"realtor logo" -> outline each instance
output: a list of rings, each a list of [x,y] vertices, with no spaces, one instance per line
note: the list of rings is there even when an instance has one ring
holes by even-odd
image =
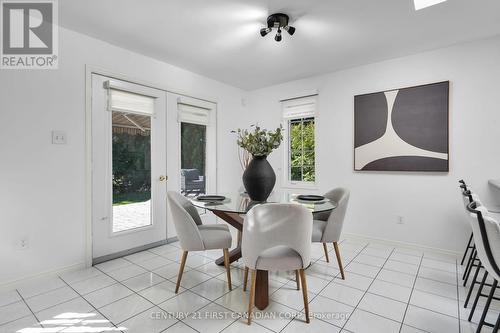
[[[1,57],[0,68],[5,69],[56,69],[58,65],[58,39],[58,29],[57,0],[33,0],[29,1],[1,0],[0,5],[1,10],[0,15],[2,22],[1,26],[2,30],[1,35]]]

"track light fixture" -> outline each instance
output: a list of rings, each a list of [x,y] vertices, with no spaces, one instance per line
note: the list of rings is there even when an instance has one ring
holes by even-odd
[[[267,28],[262,28],[260,31],[262,38],[272,31],[272,28],[277,29],[277,33],[274,39],[279,43],[282,39],[282,29],[286,31],[291,35],[293,35],[296,29],[292,26],[288,25],[289,21],[289,16],[285,14],[281,13],[277,13],[270,15],[267,19]]]

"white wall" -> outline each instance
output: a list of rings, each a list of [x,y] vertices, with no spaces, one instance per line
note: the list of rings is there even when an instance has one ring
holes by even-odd
[[[317,90],[319,94],[317,126],[317,168],[320,192],[339,186],[345,186],[351,189],[351,200],[344,231],[379,238],[413,243],[453,251],[462,251],[470,230],[463,220],[463,210],[457,187],[457,180],[462,178],[473,184],[473,188],[490,204],[500,204],[500,195],[495,199],[487,184],[488,178],[500,178],[500,102],[500,37],[364,66],[265,88],[251,92],[249,106],[254,121],[265,127],[274,128],[281,122],[281,113],[279,100],[308,94]],[[441,81],[450,80],[450,172],[446,174],[373,172],[353,172],[353,100],[354,95]],[[276,171],[282,172],[282,150],[272,154],[270,158]],[[398,215],[405,217],[403,226],[395,223]]]
[[[229,191],[232,183],[240,181],[240,174],[234,140],[227,140],[227,133],[236,126],[243,125],[244,114],[240,99],[246,94],[240,90],[190,72],[77,33],[60,28],[60,65],[58,70],[0,70],[0,284],[48,271],[52,271],[84,262],[85,236],[85,65],[88,64],[154,84],[160,88],[166,88],[187,93],[193,96],[209,99],[218,102],[219,158],[218,171],[221,191]],[[51,145],[51,133],[53,129],[67,131],[68,143],[64,145]],[[29,248],[25,250],[18,249],[21,239],[29,239]]]
[[[85,64],[92,65],[165,88],[216,101],[218,105],[218,191],[233,191],[240,183],[241,172],[237,159],[234,137],[229,130],[256,122],[267,127],[276,127],[282,119],[279,100],[319,90],[318,145],[318,178],[321,192],[335,186],[348,186],[352,191],[351,205],[347,216],[346,231],[365,235],[414,243],[452,250],[461,250],[468,231],[461,219],[461,209],[455,181],[463,177],[474,184],[474,188],[492,204],[492,193],[485,183],[488,178],[499,177],[500,155],[498,151],[500,116],[498,96],[500,89],[500,38],[478,42],[292,82],[247,93],[235,88],[153,59],[65,29],[60,29],[60,68],[56,70],[17,71],[7,70],[0,71],[0,267],[0,284],[46,272],[84,263],[85,230]],[[353,95],[433,82],[451,80],[450,141],[450,174],[354,173],[352,163]],[[52,129],[67,131],[68,145],[51,145]],[[271,156],[271,161],[278,173],[282,162],[280,150]],[[29,239],[29,249],[18,250],[20,239]],[[404,215],[405,225],[396,225],[396,215]],[[241,98],[248,98],[248,107],[242,107]]]

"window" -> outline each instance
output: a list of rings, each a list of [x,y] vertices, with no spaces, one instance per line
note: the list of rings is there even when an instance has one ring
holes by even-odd
[[[113,232],[117,232],[151,225],[151,116],[124,113],[113,111],[112,116],[112,177],[113,199]]]
[[[315,142],[314,134],[315,124],[313,116],[308,118],[291,119],[289,122],[289,144],[288,142],[289,159],[288,163],[289,167],[289,180],[293,182],[297,181],[302,182],[315,182]]]
[[[154,114],[154,108],[155,98],[137,93],[122,90],[111,81],[107,81],[104,87],[108,89],[108,109],[111,113],[112,135],[111,153],[112,201],[112,232],[119,232],[143,227],[151,225],[151,202],[152,198],[151,183],[152,170],[151,159],[151,150],[152,142],[151,138],[152,118]]]
[[[282,101],[283,112],[283,116],[286,123],[286,139],[285,170],[287,170],[287,175],[286,182],[290,185],[300,183],[313,184],[316,180],[315,151],[315,120],[316,96],[305,97]]]
[[[215,154],[209,153],[214,151],[215,139],[215,129],[213,112],[215,109],[215,104],[192,98],[184,97],[179,97],[177,105],[178,109],[178,117],[180,125],[180,190],[183,195],[190,197],[195,197],[202,194],[206,194],[213,184],[215,168],[213,166],[215,162]]]
[[[181,193],[187,196],[195,196],[206,193],[206,137],[206,125],[195,124],[183,122],[181,124]]]

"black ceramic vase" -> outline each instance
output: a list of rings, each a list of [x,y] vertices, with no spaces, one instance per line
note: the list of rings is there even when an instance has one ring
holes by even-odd
[[[266,156],[259,157],[253,157],[253,158],[244,172],[243,177],[242,177],[244,186],[251,200],[256,201],[266,201],[273,189],[276,181],[276,176],[273,169],[267,160]]]

